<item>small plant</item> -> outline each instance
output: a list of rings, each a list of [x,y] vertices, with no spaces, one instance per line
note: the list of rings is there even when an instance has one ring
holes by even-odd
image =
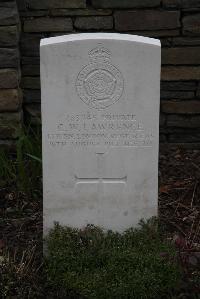
[[[24,191],[28,194],[30,194],[34,187],[38,184],[38,180],[41,176],[42,170],[41,145],[41,135],[39,126],[36,130],[31,129],[31,127],[24,128],[20,132],[18,140],[16,142],[16,152],[12,154],[12,155],[4,150],[0,150],[0,168],[1,186],[5,181],[7,185],[12,184],[17,184],[18,191]]]
[[[40,298],[36,296],[41,294],[41,286],[38,281],[42,278],[39,275],[39,271],[41,267],[35,260],[35,255],[36,247],[28,249],[19,254],[16,250],[12,255],[8,250],[4,250],[4,252],[0,254],[0,298],[4,299],[11,298],[17,298],[24,299],[31,298],[29,299]]]
[[[102,299],[122,298],[147,299],[151,299],[161,298],[167,294],[170,299],[169,293],[175,289],[180,279],[180,273],[176,259],[175,250],[172,245],[162,241],[154,220],[147,223],[141,223],[141,229],[131,229],[122,234],[116,233],[110,231],[106,232],[97,227],[89,226],[82,230],[65,227],[56,224],[54,229],[50,233],[47,239],[48,253],[46,257],[46,269],[48,281],[51,287],[65,289],[69,296],[77,293],[81,296],[75,298]]]
[[[36,185],[38,179],[41,175],[42,170],[41,145],[41,134],[39,128],[35,131],[29,127],[23,129],[17,142],[17,151],[18,181],[18,185],[19,189],[28,192],[29,188]]]
[[[15,163],[10,157],[6,151],[1,149],[0,152],[0,179],[1,177],[0,183],[0,187],[8,182],[11,182],[16,180],[17,173],[16,172],[16,167]]]

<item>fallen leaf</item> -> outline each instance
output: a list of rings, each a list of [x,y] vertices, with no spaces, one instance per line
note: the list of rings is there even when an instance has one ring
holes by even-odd
[[[161,193],[168,193],[169,189],[169,185],[162,185],[164,186],[160,186],[159,191]]]

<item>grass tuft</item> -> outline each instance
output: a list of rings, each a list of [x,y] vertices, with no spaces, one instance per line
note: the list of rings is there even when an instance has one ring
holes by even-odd
[[[106,232],[97,227],[92,226],[88,226],[83,230],[74,229],[66,227],[62,227],[57,223],[47,238],[48,253],[46,257],[46,269],[49,286],[56,288],[64,288],[69,295],[78,293],[80,297],[76,298],[103,299],[122,298],[153,299],[160,298],[165,295],[170,293],[178,284],[180,277],[180,271],[176,259],[175,249],[168,243],[163,241],[158,231],[155,220],[152,220],[147,223],[141,222],[140,229],[131,229],[122,234],[116,233],[110,231]]]
[[[39,271],[42,265],[38,265],[38,263],[35,259],[36,254],[35,253],[36,247],[32,247],[34,248],[29,248],[21,253],[17,252],[17,250],[12,254],[6,249],[1,253],[0,258],[0,295],[2,299],[13,298],[27,299],[28,298],[32,299],[35,298],[40,298],[41,290],[41,286],[39,282],[41,278],[39,275]]]
[[[6,184],[8,185],[15,184],[17,185],[17,189],[20,191],[26,192],[29,196],[33,190],[38,184],[38,179],[41,178],[42,168],[41,132],[39,127],[35,130],[31,129],[31,127],[24,128],[20,132],[18,140],[16,142],[16,153],[10,154],[4,150],[0,150],[0,176],[1,180],[0,183],[0,187]]]

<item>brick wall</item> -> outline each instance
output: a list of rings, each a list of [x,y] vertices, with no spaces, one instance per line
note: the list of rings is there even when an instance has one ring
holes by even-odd
[[[5,1],[1,0],[0,5],[0,147],[4,146],[9,147],[14,144],[14,140],[18,137],[20,130],[22,122],[22,115],[21,108],[22,94],[19,88],[20,78],[20,59],[18,46],[19,42],[20,28],[20,23],[18,14],[16,1],[11,0],[9,1]]]
[[[191,143],[200,144],[200,0],[92,0],[88,1],[84,0],[18,0],[18,6],[20,14],[22,29],[20,46],[21,56],[22,77],[21,86],[24,92],[24,105],[25,113],[32,122],[35,122],[40,113],[40,91],[39,68],[39,42],[41,38],[70,33],[75,32],[93,32],[98,31],[127,33],[159,38],[162,44],[162,65],[161,88],[161,100],[160,141],[165,142],[182,143],[186,142]],[[13,60],[10,58],[12,66]]]

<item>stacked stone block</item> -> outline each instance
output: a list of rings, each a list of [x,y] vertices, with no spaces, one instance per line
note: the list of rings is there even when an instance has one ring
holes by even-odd
[[[20,28],[20,22],[17,7],[16,1],[1,1],[0,4],[0,146],[12,147],[15,142],[16,138],[19,136],[22,122],[22,114],[21,109],[22,95],[21,91],[19,87],[20,81],[20,58],[18,46],[19,42]]]
[[[77,32],[116,32],[142,35],[161,39],[162,49],[161,95],[160,142],[186,143],[196,143],[200,144],[200,0],[78,0],[18,0],[18,5],[22,25],[21,46],[20,44],[22,71],[22,81],[21,85],[24,92],[24,105],[26,113],[33,122],[38,118],[40,111],[40,91],[39,68],[39,42],[41,38]],[[12,52],[4,55],[10,56],[10,60],[15,59]],[[13,30],[10,29],[9,35],[14,35]]]

